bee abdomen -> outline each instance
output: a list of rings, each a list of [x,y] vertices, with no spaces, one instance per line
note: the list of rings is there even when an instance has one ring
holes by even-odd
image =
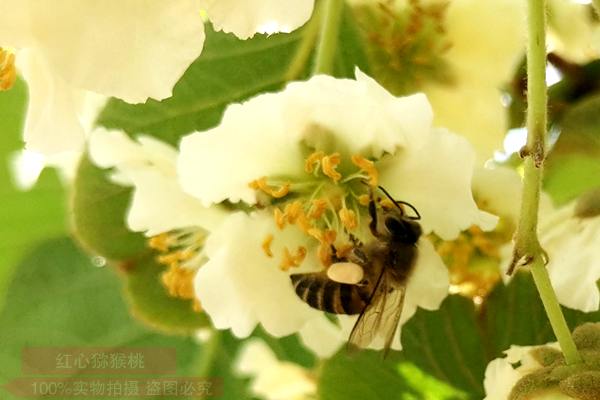
[[[312,307],[327,312],[338,314],[358,314],[365,308],[367,298],[363,292],[363,288],[355,285],[339,283],[328,279],[324,274],[318,273],[309,273],[305,274],[295,274],[290,276],[296,293],[301,299]]]

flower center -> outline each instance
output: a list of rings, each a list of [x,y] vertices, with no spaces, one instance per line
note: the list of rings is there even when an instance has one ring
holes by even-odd
[[[14,54],[9,52],[5,50],[0,47],[0,91],[4,91],[8,90],[12,88],[16,80],[16,75],[15,58]]]
[[[411,93],[418,90],[423,83],[430,81],[448,83],[453,80],[444,56],[452,45],[445,37],[445,19],[448,2],[442,1],[424,3],[420,0],[411,0],[404,6],[399,6],[395,0],[388,0],[360,6],[356,10],[356,15],[362,28],[367,44],[367,52],[377,80],[396,95]]]
[[[449,268],[451,285],[451,291],[461,294],[472,299],[478,305],[489,293],[500,278],[500,272],[499,265],[501,261],[500,249],[511,240],[513,230],[503,225],[501,220],[499,225],[494,231],[485,232],[476,226],[472,226],[467,230],[461,233],[458,238],[452,241],[443,241],[434,238],[436,249]]]
[[[342,257],[352,246],[352,238],[364,236],[361,230],[361,218],[368,214],[369,190],[378,185],[378,172],[373,161],[356,154],[346,161],[339,152],[328,154],[322,151],[314,151],[304,159],[304,174],[299,177],[286,178],[262,177],[249,183],[249,186],[259,192],[258,207],[272,209],[275,224],[281,231],[288,226],[295,226],[305,235],[318,242],[317,256],[324,267],[329,266],[335,257]],[[280,269],[285,270],[299,266],[307,255],[307,249],[301,246],[295,249],[284,247],[281,256]],[[274,237],[270,233],[262,243],[263,252],[269,257],[275,257],[271,248]]]
[[[203,251],[205,241],[207,234],[205,231],[197,228],[186,228],[163,233],[150,238],[149,242],[149,246],[160,253],[157,257],[157,261],[168,268],[161,275],[161,282],[167,290],[168,294],[172,297],[189,300],[193,300],[193,309],[198,312],[201,311],[200,304],[195,295],[193,281],[195,275],[198,268],[206,262],[206,257]]]

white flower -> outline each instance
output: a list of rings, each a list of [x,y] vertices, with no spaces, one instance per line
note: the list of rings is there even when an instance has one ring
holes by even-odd
[[[554,289],[560,303],[568,307],[586,312],[597,311],[600,306],[600,294],[596,283],[600,278],[600,215],[584,216],[578,215],[576,202],[572,202],[548,215],[540,215],[540,243],[548,254],[549,258],[547,269]]]
[[[175,163],[177,150],[165,143],[151,137],[141,136],[135,142],[121,131],[98,128],[90,135],[89,152],[94,163],[103,168],[114,168],[111,178],[115,183],[135,187],[130,208],[127,217],[127,223],[130,230],[144,232],[149,236],[180,228],[193,227],[200,227],[209,231],[217,226],[222,220],[224,213],[216,208],[206,209],[194,198],[184,193],[179,186],[176,175]]]
[[[457,0],[449,3],[447,13],[445,38],[452,45],[444,57],[449,66],[454,82],[449,85],[430,83],[423,89],[432,103],[436,118],[436,122],[468,138],[477,150],[480,159],[484,160],[492,157],[493,151],[502,148],[502,141],[508,128],[507,112],[501,101],[501,90],[510,79],[524,52],[523,44],[525,39],[525,12],[524,3],[518,0],[483,1],[479,0]]]
[[[309,81],[290,83],[282,93],[260,95],[242,104],[235,104],[228,107],[220,125],[206,132],[192,133],[181,140],[178,170],[183,189],[207,205],[227,200],[255,204],[257,192],[248,185],[252,180],[271,175],[304,179],[306,148],[322,150],[326,153],[344,152],[347,157],[356,154],[377,160],[381,184],[395,197],[414,204],[422,215],[421,223],[425,233],[434,232],[445,239],[455,237],[459,231],[475,224],[487,229],[492,228],[496,221],[494,217],[477,209],[472,197],[470,187],[475,154],[466,140],[444,130],[431,128],[432,113],[425,97],[418,95],[402,98],[392,96],[373,80],[357,70],[357,80],[337,79],[322,75],[313,77]]]
[[[475,224],[489,230],[497,222],[494,217],[477,209],[471,194],[471,177],[475,154],[465,140],[444,130],[431,128],[431,111],[424,96],[394,97],[365,75],[357,71],[357,80],[317,76],[305,82],[292,83],[281,93],[260,95],[242,104],[232,105],[227,109],[220,125],[206,132],[193,133],[182,139],[178,164],[179,175],[183,189],[207,206],[227,200],[252,205],[261,210],[249,215],[233,215],[207,239],[206,250],[209,260],[196,275],[197,296],[218,329],[230,328],[237,336],[248,336],[259,322],[270,333],[277,336],[295,333],[321,314],[301,301],[295,293],[289,278],[290,273],[321,269],[331,263],[331,248],[341,249],[349,243],[348,231],[364,243],[374,240],[367,226],[369,216],[364,201],[369,192],[367,181],[375,191],[378,181],[393,197],[412,203],[421,214],[420,222],[425,233],[434,232],[445,238],[454,238],[461,230]],[[418,265],[408,284],[403,321],[413,314],[417,306],[435,310],[447,294],[448,277],[445,268],[427,240],[419,241]]]
[[[257,33],[289,32],[299,27],[309,19],[314,5],[314,0],[201,0],[202,6],[206,10],[215,30],[234,33],[239,38],[246,39]]]
[[[219,5],[199,0],[151,0],[147,1],[127,0],[117,2],[86,0],[60,0],[50,3],[32,0],[5,0],[0,5],[0,46],[17,49],[17,66],[28,84],[30,97],[24,136],[27,149],[46,154],[81,150],[86,133],[79,122],[78,113],[82,98],[87,91],[120,98],[130,103],[141,103],[150,98],[161,100],[171,96],[173,87],[193,61],[201,54],[204,41],[204,28],[201,9],[204,4],[217,22],[245,39],[260,28],[259,23],[273,21],[281,24],[280,29],[296,27],[308,19],[312,8],[312,1],[292,9],[288,6],[282,14],[282,4],[276,6],[265,0],[253,2],[252,13],[246,9],[248,2],[239,0],[219,1]]]
[[[279,361],[268,346],[262,340],[253,339],[245,343],[236,361],[235,368],[238,374],[252,377],[250,388],[254,395],[266,400],[302,400],[315,398],[317,389],[315,380],[311,376],[309,371],[294,363]]]
[[[572,0],[549,0],[548,4],[549,46],[550,50],[565,58],[570,61],[582,64],[596,59],[600,54],[600,26],[594,16],[590,4],[582,4]]]
[[[480,162],[491,158],[494,150],[500,149],[508,126],[507,113],[502,101],[502,89],[510,80],[524,53],[525,27],[525,3],[519,0],[455,0],[451,1],[433,0],[414,2],[403,0],[381,1],[353,0],[362,6],[355,9],[360,21],[362,16],[366,39],[376,79],[397,93],[409,93],[415,90],[425,92],[434,109],[434,122],[468,138],[475,148]]]
[[[195,280],[196,294],[216,329],[231,329],[234,335],[245,338],[252,333],[258,323],[262,324],[266,331],[277,337],[288,335],[297,332],[309,320],[317,317],[321,314],[300,300],[294,291],[288,273],[281,271],[270,257],[263,251],[262,244],[264,238],[277,229],[270,215],[258,213],[249,216],[241,212],[228,217],[208,238],[205,245],[205,250],[208,260],[197,273]],[[307,241],[294,231],[286,230],[284,237],[278,236],[271,247],[273,253],[279,253],[287,243],[301,243]],[[313,266],[317,266],[318,262],[314,259]]]

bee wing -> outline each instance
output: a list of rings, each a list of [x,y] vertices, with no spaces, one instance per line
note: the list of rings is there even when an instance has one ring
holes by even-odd
[[[384,346],[385,355],[391,345],[401,315],[405,291],[403,286],[395,288],[390,285],[390,278],[384,267],[382,270],[371,294],[367,304],[361,313],[351,332],[349,339],[349,345],[361,348],[366,348],[374,339],[378,332],[382,333],[385,339]]]

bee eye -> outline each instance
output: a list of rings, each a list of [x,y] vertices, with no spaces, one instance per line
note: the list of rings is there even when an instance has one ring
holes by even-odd
[[[401,238],[406,236],[407,229],[406,228],[402,222],[397,219],[393,218],[387,218],[385,221],[385,225],[388,231],[394,236],[400,237]]]

